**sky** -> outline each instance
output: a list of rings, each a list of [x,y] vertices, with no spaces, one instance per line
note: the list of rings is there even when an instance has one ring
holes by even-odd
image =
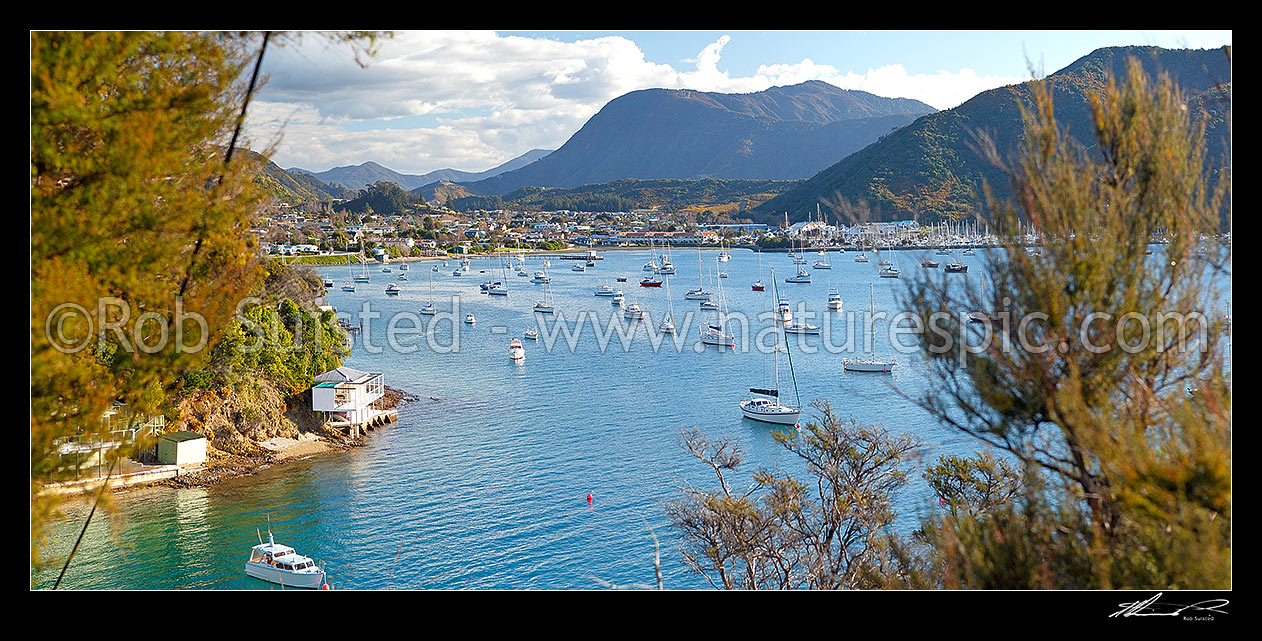
[[[482,172],[533,149],[558,149],[610,100],[632,91],[653,87],[744,94],[814,79],[886,97],[914,98],[939,109],[952,109],[980,92],[1056,72],[1101,46],[1154,45],[1169,48],[1217,48],[1231,44],[1232,31],[1083,31],[402,31],[381,42],[377,55],[358,64],[352,48],[315,37],[267,49],[263,66],[266,83],[250,104],[246,132],[252,150],[273,149],[272,160],[282,167],[318,171],[372,161],[406,174],[421,174],[443,168]]]

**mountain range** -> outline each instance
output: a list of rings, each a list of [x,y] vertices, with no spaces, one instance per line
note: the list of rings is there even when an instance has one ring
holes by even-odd
[[[609,102],[561,147],[536,163],[483,180],[463,184],[476,195],[501,195],[523,187],[573,187],[622,179],[695,179],[700,178],[778,180],[806,178],[934,109],[919,101],[902,98],[884,98],[866,92],[840,89],[819,80],[747,94],[728,94],[672,89],[647,89],[628,93]]]
[[[483,173],[443,169],[421,175],[401,174],[373,162],[315,173],[297,168],[285,171],[268,163],[263,178],[272,192],[302,194],[319,200],[355,197],[342,187],[360,189],[375,182],[392,182],[430,202],[450,203],[458,207],[536,207],[557,204],[650,202],[682,208],[694,203],[717,211],[737,211],[761,221],[801,220],[821,205],[832,211],[860,211],[864,217],[879,220],[956,218],[974,213],[983,179],[1002,197],[1009,188],[1003,174],[977,148],[978,132],[986,133],[1002,156],[1011,156],[1021,143],[1023,129],[1018,104],[1030,105],[1030,82],[985,91],[955,108],[938,112],[915,100],[883,98],[860,91],[843,90],[818,80],[747,94],[724,94],[684,90],[650,89],[628,93],[609,102],[557,151],[534,150]],[[1168,72],[1188,97],[1188,104],[1205,123],[1210,172],[1230,162],[1231,64],[1223,50],[1173,50],[1154,47],[1113,47],[1096,50],[1049,76],[1058,124],[1087,148],[1093,144],[1089,94],[1104,87],[1108,75],[1124,78],[1128,58],[1138,58],[1148,76]],[[680,183],[689,180],[705,183],[695,188]],[[543,193],[543,188],[561,188],[560,192]]]
[[[755,216],[764,220],[801,219],[815,212],[818,203],[835,210],[857,209],[873,220],[924,219],[969,216],[974,210],[984,178],[1000,197],[1009,196],[1009,185],[1002,172],[980,153],[974,141],[978,131],[990,135],[1002,157],[1010,157],[1021,143],[1023,128],[1017,102],[1031,105],[1030,81],[985,91],[955,108],[929,114],[840,161],[755,209]],[[1057,124],[1089,149],[1093,144],[1089,93],[1104,88],[1108,74],[1125,79],[1128,58],[1139,59],[1150,78],[1167,71],[1206,119],[1207,163],[1229,157],[1227,115],[1230,105],[1231,60],[1223,50],[1172,50],[1153,47],[1114,47],[1099,49],[1049,76]]]
[[[456,182],[472,182],[488,178],[523,167],[550,154],[550,150],[534,149],[487,171],[473,172],[450,169],[441,169],[419,175],[403,174],[371,161],[359,165],[335,167],[326,171],[316,172],[296,167],[289,168],[285,171],[312,176],[325,183],[340,185],[348,189],[357,190],[379,181],[392,182],[407,190],[412,191],[441,181]]]

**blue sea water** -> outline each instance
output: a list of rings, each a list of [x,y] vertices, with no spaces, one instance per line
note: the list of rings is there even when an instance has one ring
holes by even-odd
[[[407,281],[397,281],[398,265],[368,267],[372,280],[351,293],[339,291],[353,271],[344,266],[316,270],[336,282],[326,301],[358,324],[366,301],[379,314],[357,338],[347,366],[385,374],[386,383],[420,398],[399,408],[399,422],[369,433],[365,446],[262,470],[256,475],[195,489],[139,488],[115,495],[119,510],[94,522],[62,585],[71,588],[170,589],[270,589],[276,586],[244,576],[242,563],[269,519],[277,540],[324,563],[336,589],[600,589],[606,584],[654,584],[654,533],[660,542],[663,580],[668,589],[704,589],[710,585],[685,567],[663,507],[685,483],[712,488],[713,474],[679,447],[681,430],[698,426],[710,439],[733,437],[746,452],[746,472],[765,467],[803,475],[801,462],[772,439],[772,426],[742,418],[738,405],[750,387],[770,387],[774,371],[767,351],[696,349],[698,325],[713,317],[682,297],[704,270],[707,290],[721,282],[729,312],[753,318],[750,327],[736,329],[738,347],[765,327],[773,301],[771,267],[779,295],[813,313],[828,335],[790,338],[791,371],[782,355],[779,388],[807,402],[827,399],[839,415],[913,435],[925,444],[923,462],[947,453],[968,454],[978,445],[941,425],[909,399],[926,391],[925,369],[919,355],[895,352],[878,322],[877,354],[899,359],[893,375],[843,373],[840,358],[870,353],[862,315],[870,306],[893,315],[902,280],[877,278],[877,263],[854,263],[852,253],[829,253],[832,270],[811,270],[812,284],[785,284],[796,268],[784,254],[734,250],[731,262],[717,263],[711,250],[672,250],[678,274],[670,277],[671,306],[685,347],[677,351],[667,339],[655,348],[642,321],[624,349],[615,329],[605,348],[588,320],[571,349],[563,336],[548,342],[548,318],[538,342],[525,340],[525,363],[510,362],[507,343],[535,323],[532,307],[546,288],[500,268],[496,258],[475,258],[471,274],[453,277],[456,260],[434,273],[429,262],[411,262]],[[553,302],[572,328],[581,311],[596,315],[596,326],[636,327],[594,290],[601,282],[615,285],[657,321],[667,309],[667,289],[639,287],[647,251],[611,251],[584,273],[570,271],[574,261],[550,258]],[[918,474],[897,499],[899,529],[910,530],[931,504],[931,495]],[[73,544],[89,506],[72,503],[51,547],[63,552]],[[511,292],[505,298],[479,293],[478,283],[505,279]],[[919,269],[918,258],[931,252],[904,252],[899,259],[904,274]],[[835,286],[844,299],[842,314],[826,310],[827,293]],[[430,299],[431,278],[438,318],[414,314]],[[825,340],[840,346],[847,333],[856,344],[842,353],[822,349]],[[963,257],[974,279],[984,258]],[[544,268],[538,256],[524,265],[529,274]],[[384,295],[388,282],[402,287],[398,298]],[[36,587],[50,587],[56,575],[37,577]],[[753,292],[749,284],[761,278],[768,291]],[[474,326],[462,322],[469,311],[477,316]],[[716,269],[730,274],[716,282]]]

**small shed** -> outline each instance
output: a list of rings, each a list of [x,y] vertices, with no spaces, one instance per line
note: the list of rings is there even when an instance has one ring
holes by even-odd
[[[206,459],[206,446],[207,440],[204,435],[189,431],[177,431],[161,436],[158,445],[158,458],[161,463],[181,465],[203,463]]]

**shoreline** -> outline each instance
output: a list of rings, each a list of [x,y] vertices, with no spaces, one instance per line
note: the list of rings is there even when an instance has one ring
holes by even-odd
[[[223,481],[257,475],[262,470],[331,453],[344,452],[366,445],[367,429],[354,438],[334,428],[324,428],[317,432],[300,432],[296,438],[278,436],[254,443],[260,450],[254,454],[234,454],[209,448],[206,462],[182,467],[171,465],[137,465],[165,472],[161,478],[128,482],[118,477],[111,480],[108,492],[115,493],[153,487],[188,488],[208,487]],[[70,485],[45,489],[68,495],[89,495],[100,487],[104,479],[92,479]],[[396,409],[419,398],[396,388],[386,387],[387,409]]]

